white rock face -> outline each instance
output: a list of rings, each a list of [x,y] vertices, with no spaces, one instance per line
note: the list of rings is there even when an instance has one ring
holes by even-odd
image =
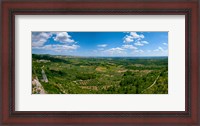
[[[39,83],[38,79],[33,79],[32,84],[32,94],[46,94],[44,89],[40,82]]]

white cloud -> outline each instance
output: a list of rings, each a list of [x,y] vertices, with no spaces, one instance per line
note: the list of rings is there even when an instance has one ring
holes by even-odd
[[[168,56],[168,49],[165,49],[161,47],[156,48],[158,49],[151,50],[147,50],[148,54],[146,55],[155,56]]]
[[[166,43],[164,43],[162,44],[167,46],[169,44]]]
[[[149,44],[149,42],[145,41],[141,41],[141,43],[145,44]]]
[[[54,41],[57,41],[63,43],[71,43],[75,42],[72,38],[71,40],[71,36],[66,32],[54,32],[56,33],[56,37],[54,37]]]
[[[138,41],[134,43],[134,45],[139,46],[144,46],[145,44],[149,44],[149,42],[145,41]]]
[[[159,50],[163,50],[163,48],[162,47],[158,47]]]
[[[113,48],[103,51],[103,53],[107,53],[109,55],[122,54],[124,54],[125,53],[123,48],[115,47],[117,48]]]
[[[119,47],[117,47],[115,48],[107,49],[110,51],[120,51],[125,50]]]
[[[132,45],[122,45],[122,48],[127,49],[136,49],[138,48]]]
[[[98,47],[102,47],[103,48],[109,46],[106,44],[100,44],[102,45],[97,45]]]
[[[135,39],[139,39],[139,40],[144,38],[144,36],[145,35],[141,34],[140,35],[135,32],[130,32],[130,35]]]
[[[47,45],[40,47],[33,47],[33,49],[38,49],[47,50],[59,52],[70,51],[75,50],[81,46],[76,45],[72,44],[74,45],[61,45],[55,44],[57,45]]]
[[[129,43],[135,41],[132,39],[135,39],[131,36],[127,35],[124,37],[124,41],[122,42],[127,43]]]
[[[54,39],[53,37],[54,41],[57,41],[63,43],[71,43],[75,42],[67,32],[33,32],[32,35],[32,47],[40,47],[44,45],[47,41],[48,39],[52,37],[52,35],[55,35]]]
[[[140,40],[144,39],[144,35],[142,34],[138,34],[135,32],[130,32],[128,36],[127,34],[123,39],[124,41],[122,42],[127,43],[135,42],[134,45],[139,46],[143,46],[145,44],[150,44],[146,41],[142,41]]]
[[[77,49],[81,46],[77,45],[76,44],[76,43],[67,32],[33,32],[32,35],[32,49],[44,50],[57,52],[61,52],[72,51]],[[57,41],[61,43],[59,44],[45,44],[50,37],[51,39],[53,35],[54,36],[56,37],[53,37],[54,41]]]
[[[162,47],[159,47],[153,51],[160,52],[164,52],[165,51]]]
[[[145,55],[145,52],[144,51],[140,49],[141,50],[133,50],[130,54],[133,56],[141,56]]]
[[[40,47],[44,45],[51,36],[51,33],[47,32],[33,32],[32,35],[32,47]]]
[[[144,44],[138,41],[139,42],[134,43],[134,45],[139,46],[144,46]]]

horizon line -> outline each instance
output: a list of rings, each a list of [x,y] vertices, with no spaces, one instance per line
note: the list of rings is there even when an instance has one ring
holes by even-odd
[[[169,57],[167,56],[87,56],[73,55],[58,55],[54,54],[56,55],[52,54],[39,54],[33,53],[31,54],[40,55],[46,55],[59,56],[66,56],[79,57]]]

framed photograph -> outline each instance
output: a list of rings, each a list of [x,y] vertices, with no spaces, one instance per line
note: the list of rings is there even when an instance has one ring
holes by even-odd
[[[32,1],[20,1],[9,0],[5,1],[1,1],[1,44],[0,48],[1,52],[1,90],[2,94],[1,99],[1,125],[51,125],[136,125],[200,125],[198,117],[200,112],[199,107],[199,43],[198,33],[199,31],[199,6],[200,2],[198,0],[160,1],[156,0],[144,1],[131,0],[129,1],[96,1],[66,0],[56,1],[52,0]]]
[[[168,94],[168,32],[115,32],[74,32],[68,32],[64,31],[60,32],[50,32],[39,31],[35,32],[32,32],[32,86],[32,94]],[[153,41],[156,46],[152,46],[149,41]]]

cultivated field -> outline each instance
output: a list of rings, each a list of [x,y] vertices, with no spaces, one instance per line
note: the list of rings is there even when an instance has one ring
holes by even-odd
[[[144,57],[140,58],[122,57],[86,57],[64,56],[40,55],[32,54],[32,94],[39,94],[43,93],[50,94],[168,94],[168,57]]]

